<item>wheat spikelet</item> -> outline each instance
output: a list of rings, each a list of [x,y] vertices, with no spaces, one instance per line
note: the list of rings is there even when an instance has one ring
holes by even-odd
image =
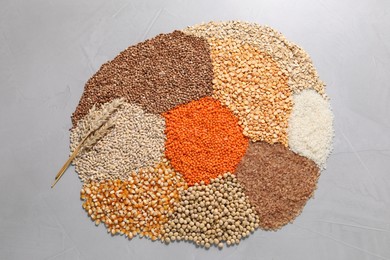
[[[95,116],[88,118],[82,122],[82,135],[80,135],[80,140],[76,148],[70,150],[73,150],[71,155],[57,174],[55,178],[55,181],[51,187],[53,188],[62,176],[71,163],[82,150],[87,149],[91,149],[96,142],[106,135],[110,128],[114,126],[114,122],[110,118],[115,111],[122,105],[126,102],[124,98],[119,99],[115,99],[106,105],[102,107],[101,113],[100,113]],[[90,110],[90,112],[96,111],[96,107],[94,105]],[[91,113],[89,114],[95,114]]]

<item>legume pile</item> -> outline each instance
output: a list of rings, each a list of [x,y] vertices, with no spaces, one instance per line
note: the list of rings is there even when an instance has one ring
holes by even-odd
[[[98,141],[82,149],[74,161],[79,178],[84,182],[81,192],[83,207],[96,225],[103,223],[109,233],[124,235],[130,239],[138,235],[166,243],[182,240],[190,241],[203,248],[231,246],[238,244],[258,228],[265,230],[276,230],[293,221],[302,211],[306,203],[313,195],[321,172],[332,149],[333,129],[333,116],[325,89],[309,57],[303,49],[290,42],[272,28],[244,22],[230,21],[206,23],[159,36],[128,48],[111,61],[104,64],[86,84],[78,106],[72,116],[71,151],[75,149],[80,141],[95,127],[100,118],[109,118],[111,128],[104,129]]]
[[[210,43],[212,49],[211,53],[214,67],[214,90],[213,97],[219,100],[230,109],[239,119],[239,123],[243,128],[243,133],[254,141],[264,140],[271,143],[281,142],[287,146],[287,122],[292,106],[290,97],[291,91],[287,84],[287,76],[282,73],[274,60],[270,56],[247,44],[241,45],[239,41],[234,39],[219,40],[211,38]]]
[[[242,130],[233,114],[228,108],[224,107],[217,101],[210,97],[206,97],[199,100],[190,102],[189,104],[179,106],[164,114],[167,123],[166,127],[167,139],[165,146],[165,153],[167,157],[171,162],[174,168],[182,174],[189,185],[193,185],[202,181],[208,184],[210,180],[219,176],[227,172],[233,172],[235,168],[240,161],[245,152],[248,145],[248,141],[243,135]]]

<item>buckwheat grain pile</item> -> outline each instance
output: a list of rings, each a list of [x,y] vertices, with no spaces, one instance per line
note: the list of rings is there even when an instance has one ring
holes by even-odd
[[[176,106],[202,97],[211,95],[213,74],[209,48],[206,39],[188,35],[178,31],[172,33],[159,35],[154,38],[130,47],[125,50],[112,60],[102,65],[100,69],[86,84],[78,106],[72,116],[73,126],[76,126],[78,120],[87,114],[94,104],[98,108],[103,104],[117,98],[124,97],[129,103],[138,105],[148,112],[158,114],[166,111]]]

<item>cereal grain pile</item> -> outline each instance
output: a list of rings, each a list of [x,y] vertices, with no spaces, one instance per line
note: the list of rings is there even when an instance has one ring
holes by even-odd
[[[119,110],[112,115],[112,121],[115,122],[115,127],[96,143],[93,148],[80,154],[74,161],[77,171],[82,180],[101,180],[110,179],[127,178],[131,171],[135,171],[139,169],[155,165],[164,154],[165,131],[165,120],[161,116],[144,112],[139,106],[132,104],[125,103]],[[77,144],[86,128],[89,129],[92,121],[81,119],[82,123],[80,126],[72,130],[72,139],[73,147]],[[104,108],[90,111],[89,118],[93,118],[95,114],[100,113]],[[85,129],[80,129],[82,124]]]
[[[187,35],[179,31],[168,34],[161,34],[154,38],[130,47],[119,54],[115,59],[104,64],[100,69],[87,83],[79,103],[72,117],[73,126],[95,105],[99,106],[116,98],[124,97],[130,103],[139,105],[147,112],[159,114],[179,105],[211,94],[212,88],[211,83],[213,76],[209,47],[206,40],[201,38]]]
[[[293,99],[295,104],[290,118],[288,131],[289,143],[291,150],[314,161],[321,169],[325,167],[326,160],[330,153],[332,148],[332,141],[334,133],[333,128],[333,115],[328,101],[323,99],[318,93],[312,90],[306,90],[298,95],[294,95]]]
[[[84,182],[81,194],[84,209],[96,225],[103,223],[111,235],[120,234],[130,238],[140,235],[169,244],[174,241],[185,240],[207,249],[213,246],[220,247],[237,245],[258,228],[265,230],[277,230],[290,223],[301,213],[306,203],[314,194],[320,174],[332,149],[333,117],[324,84],[320,79],[307,53],[274,29],[252,23],[230,21],[226,22],[211,22],[160,35],[128,48],[102,66],[87,82],[79,103],[72,117],[71,152],[83,144],[74,162],[79,178]]]
[[[137,172],[132,172],[130,176],[125,180],[117,179],[113,180],[89,181],[84,184],[81,193],[81,199],[85,200],[82,206],[97,226],[103,222],[111,234],[123,234],[130,238],[134,237],[138,234],[149,237],[153,240],[160,238],[163,230],[163,224],[168,221],[168,217],[173,211],[175,203],[179,201],[179,193],[187,187],[183,181],[181,175],[175,172],[170,166],[167,160],[164,159],[154,167],[145,168]]]

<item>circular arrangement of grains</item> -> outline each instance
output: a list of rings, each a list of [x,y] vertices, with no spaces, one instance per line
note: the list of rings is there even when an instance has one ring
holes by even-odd
[[[257,229],[276,230],[293,221],[302,211],[306,203],[313,195],[321,172],[332,149],[333,129],[333,116],[323,82],[319,78],[308,54],[301,48],[285,39],[282,34],[269,27],[244,22],[230,21],[205,23],[167,34],[162,34],[126,49],[111,61],[104,64],[87,82],[78,106],[72,116],[71,151],[82,148],[73,162],[83,185],[81,192],[82,206],[96,225],[103,224],[111,235],[121,234],[130,239],[138,235],[168,243],[180,240],[192,241],[197,246],[207,248],[237,245]]]

